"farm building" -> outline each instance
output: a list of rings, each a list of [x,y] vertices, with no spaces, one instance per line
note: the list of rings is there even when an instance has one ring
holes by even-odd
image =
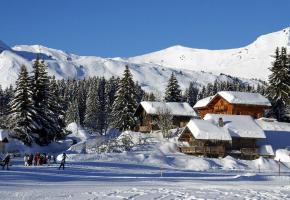
[[[269,100],[260,94],[256,93],[243,92],[231,91],[220,91],[216,95],[199,100],[194,106],[194,109],[197,110],[202,119],[207,113],[219,114],[238,115],[250,115],[254,118],[258,118],[263,117],[265,110],[271,106]]]
[[[255,158],[259,156],[259,146],[257,145],[257,141],[262,140],[266,138],[265,134],[263,130],[255,121],[251,116],[247,115],[235,115],[213,114],[206,114],[203,120],[209,121],[217,126],[222,126],[226,132],[227,130],[231,136],[232,140],[231,146],[227,149],[229,154],[239,157],[248,159]]]
[[[174,127],[183,127],[188,123],[191,118],[197,118],[197,114],[189,104],[184,102],[183,103],[177,102],[158,102],[142,101],[137,108],[135,114],[135,116],[138,120],[138,126],[136,127],[136,131],[143,132],[149,132],[152,130],[156,130],[160,129],[156,120],[158,116],[167,113],[172,117],[172,123]]]
[[[181,143],[186,145],[179,146],[180,152],[188,154],[198,155],[202,155],[210,157],[223,157],[226,153],[226,146],[229,146],[232,139],[228,131],[225,131],[223,127],[219,127],[209,121],[198,119],[191,119],[184,129],[180,135],[178,139]]]

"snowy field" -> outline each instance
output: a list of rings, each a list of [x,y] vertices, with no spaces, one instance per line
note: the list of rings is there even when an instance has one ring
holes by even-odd
[[[143,165],[96,161],[94,162],[87,161],[81,162],[69,162],[66,170],[62,171],[57,169],[57,165],[36,167],[23,167],[21,161],[14,161],[10,171],[0,171],[1,182],[0,183],[0,199],[25,199],[29,200],[40,199],[120,199],[224,199],[290,199],[290,172],[282,173],[280,177],[276,172],[263,172],[259,173],[252,170],[245,171],[233,170],[216,170],[200,171],[161,169],[158,167]]]
[[[282,149],[277,150],[275,159],[260,158],[255,160],[241,160],[228,156],[224,158],[206,158],[187,155],[177,152],[176,147],[176,137],[169,139],[164,139],[160,133],[144,134],[136,132],[124,132],[116,138],[116,146],[125,138],[129,137],[133,145],[131,151],[124,151],[122,148],[120,153],[112,152],[97,152],[96,148],[105,138],[91,138],[82,128],[76,128],[73,123],[68,127],[74,133],[69,136],[79,142],[72,146],[66,151],[68,155],[67,162],[67,167],[64,171],[56,169],[59,165],[24,167],[22,158],[13,158],[10,171],[0,170],[0,200],[10,200],[69,199],[84,200],[103,199],[141,199],[145,200],[158,199],[232,199],[236,200],[243,199],[290,199],[290,151],[283,149],[281,145],[288,144],[289,138],[289,124],[267,123],[263,124],[273,137],[282,136],[272,141],[274,145]],[[60,153],[69,146],[68,140],[45,147],[34,146],[29,149],[13,142],[13,145],[23,152],[46,152],[50,150]],[[277,160],[281,161],[280,168]],[[283,131],[283,135],[276,131]],[[118,146],[112,149],[118,150]],[[279,167],[281,172],[279,177]]]

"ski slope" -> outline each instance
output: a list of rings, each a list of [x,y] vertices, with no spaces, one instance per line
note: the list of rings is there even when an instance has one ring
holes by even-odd
[[[21,65],[26,65],[31,72],[33,59],[38,55],[48,64],[48,71],[50,75],[54,75],[58,79],[69,78],[80,79],[91,76],[102,76],[109,78],[112,76],[119,76],[123,73],[125,65],[129,65],[130,69],[134,75],[134,79],[140,83],[143,89],[158,93],[163,92],[171,73],[175,73],[182,89],[188,87],[190,81],[195,81],[199,87],[211,83],[216,80],[223,81],[233,81],[233,78],[222,74],[227,74],[232,76],[239,77],[241,82],[248,83],[255,85],[259,82],[249,79],[254,78],[259,78],[266,81],[269,74],[269,68],[273,59],[272,56],[277,46],[290,46],[289,34],[290,28],[285,28],[283,30],[260,36],[252,43],[244,47],[235,49],[217,50],[197,49],[185,47],[179,45],[155,52],[130,58],[104,58],[96,56],[80,56],[60,50],[54,49],[39,45],[18,45],[10,48],[4,42],[0,41],[0,83],[3,88],[15,83]]]

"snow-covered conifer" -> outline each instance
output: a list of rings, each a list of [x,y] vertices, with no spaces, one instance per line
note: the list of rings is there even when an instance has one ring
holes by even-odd
[[[170,78],[169,79],[167,87],[166,86],[165,96],[164,100],[167,102],[180,102],[182,99],[181,90],[177,80],[174,74],[175,73],[172,73]]]
[[[132,75],[130,71],[128,66],[126,66],[123,76],[119,83],[118,89],[115,100],[113,104],[113,108],[112,113],[113,113],[112,120],[112,126],[120,130],[125,130],[132,129],[135,125],[134,113],[137,106],[135,84],[133,80]]]

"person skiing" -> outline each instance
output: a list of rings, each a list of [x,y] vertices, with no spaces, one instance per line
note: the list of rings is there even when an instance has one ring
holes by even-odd
[[[47,162],[47,165],[50,166],[51,160],[51,155],[49,153],[46,158]]]
[[[65,166],[65,161],[67,157],[66,153],[63,153],[62,158],[60,165],[58,169],[60,170],[62,166],[63,170],[64,170]]]
[[[24,156],[24,166],[28,166],[28,161],[29,157],[26,153]]]
[[[6,169],[9,170],[10,156],[8,153],[3,160],[2,163],[3,161],[3,168],[2,168],[4,171],[6,165]]]

